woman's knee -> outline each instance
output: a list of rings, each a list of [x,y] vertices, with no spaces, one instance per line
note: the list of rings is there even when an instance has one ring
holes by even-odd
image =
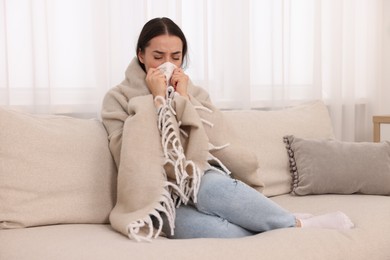
[[[197,198],[196,207],[200,210],[207,213],[211,214],[214,213],[208,210],[210,207],[214,207],[214,204],[217,203],[226,197],[229,186],[234,186],[235,180],[226,175],[217,172],[209,171],[202,178]]]

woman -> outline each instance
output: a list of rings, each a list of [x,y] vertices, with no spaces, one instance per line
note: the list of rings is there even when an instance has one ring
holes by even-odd
[[[155,18],[146,23],[141,31],[136,49],[136,57],[127,68],[125,81],[108,92],[103,103],[102,118],[110,139],[110,148],[118,169],[118,194],[117,203],[110,216],[111,225],[117,230],[137,240],[147,239],[158,236],[161,230],[170,238],[193,238],[208,237],[229,238],[246,236],[278,228],[297,227],[316,227],[342,229],[351,228],[353,224],[344,213],[338,212],[317,216],[289,213],[260,193],[263,185],[258,174],[259,167],[256,156],[241,145],[239,138],[225,124],[223,114],[211,104],[208,94],[202,89],[193,85],[183,69],[187,62],[187,41],[181,29],[169,18]]]

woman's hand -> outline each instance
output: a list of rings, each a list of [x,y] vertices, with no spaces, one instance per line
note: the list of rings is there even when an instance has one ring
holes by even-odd
[[[164,98],[165,98],[165,95],[167,87],[167,83],[165,75],[158,69],[154,68],[150,68],[147,73],[146,78],[146,82],[149,89],[149,90],[155,99],[156,96],[160,96]]]
[[[173,73],[170,82],[171,84],[174,88],[177,93],[186,98],[188,98],[187,88],[188,86],[189,77],[184,73],[182,68],[176,68]]]

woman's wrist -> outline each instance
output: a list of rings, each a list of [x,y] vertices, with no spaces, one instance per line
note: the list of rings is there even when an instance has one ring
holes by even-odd
[[[159,95],[158,95],[154,97],[154,104],[156,108],[157,109],[161,108],[165,103],[165,98],[163,96]]]

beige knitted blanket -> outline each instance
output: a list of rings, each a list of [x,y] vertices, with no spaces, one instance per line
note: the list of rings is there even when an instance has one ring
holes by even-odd
[[[110,222],[113,228],[132,239],[139,241],[152,239],[160,234],[163,222],[161,217],[164,213],[167,217],[172,233],[174,232],[175,208],[182,203],[186,204],[191,200],[196,203],[197,192],[204,171],[217,165],[225,172],[255,188],[261,192],[263,185],[258,170],[258,161],[255,155],[240,144],[239,136],[233,132],[224,118],[222,113],[211,104],[208,94],[203,90],[190,83],[188,88],[189,100],[182,97],[173,91],[168,93],[163,107],[157,112],[153,102],[153,98],[146,85],[145,79],[146,75],[135,57],[126,71],[125,79],[122,83],[109,91],[103,100],[102,119],[108,133],[110,149],[117,166],[118,174],[117,202],[110,215]]]

